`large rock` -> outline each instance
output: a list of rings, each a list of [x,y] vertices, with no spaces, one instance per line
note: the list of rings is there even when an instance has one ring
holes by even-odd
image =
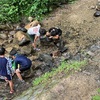
[[[9,30],[7,31],[13,30],[13,26],[8,24],[3,24],[5,25],[0,25],[0,30]]]
[[[25,33],[21,31],[17,31],[19,32],[16,32],[15,37],[18,41],[21,41],[23,37],[23,35],[25,36],[24,37],[28,39],[28,38],[24,35]]]
[[[7,34],[0,34],[0,39],[4,39],[3,40],[7,39]]]
[[[12,47],[7,47],[6,50],[8,53],[14,48]]]
[[[32,51],[30,46],[23,46],[22,48],[21,46],[20,53],[22,54],[29,55],[31,52]]]

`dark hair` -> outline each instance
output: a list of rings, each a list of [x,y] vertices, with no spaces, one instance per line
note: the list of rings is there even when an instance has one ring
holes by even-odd
[[[50,35],[53,36],[59,35],[60,37],[62,34],[62,30],[59,28],[53,27],[52,26],[49,30]]]
[[[17,50],[13,49],[10,51],[10,55],[13,56],[16,54],[17,54]]]
[[[50,35],[52,36],[56,36],[58,32],[57,28],[53,27],[49,29]]]
[[[46,34],[46,30],[41,28],[39,30],[40,35],[42,36]]]
[[[4,55],[5,53],[5,48],[1,47],[0,48],[0,55]]]
[[[57,33],[55,29],[53,29],[52,31],[51,29],[50,35],[52,36],[56,36]]]

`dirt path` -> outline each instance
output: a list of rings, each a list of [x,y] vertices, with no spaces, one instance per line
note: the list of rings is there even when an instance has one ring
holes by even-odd
[[[95,6],[96,2],[96,0],[79,0],[74,4],[68,5],[62,6],[62,7],[57,9],[51,16],[52,17],[50,17],[45,21],[44,22],[45,27],[47,27],[47,29],[53,26],[55,26],[59,27],[63,30],[63,34],[67,34],[66,33],[68,30],[71,34],[70,33],[69,37],[68,37],[64,35],[66,42],[67,40],[67,45],[70,51],[74,53],[78,48],[82,48],[82,49],[87,47],[92,44],[97,40],[100,39],[100,35],[99,31],[100,27],[100,18],[94,18],[93,15],[95,11],[95,9],[91,9],[92,6]]]

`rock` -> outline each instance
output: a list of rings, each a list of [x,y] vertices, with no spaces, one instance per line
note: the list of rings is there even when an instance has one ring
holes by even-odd
[[[13,35],[8,35],[8,43],[12,43],[13,41]]]
[[[5,25],[0,25],[0,30],[10,30],[8,31],[13,30],[13,26],[8,24],[3,24]]]
[[[43,63],[39,65],[38,65],[36,69],[42,69],[40,70],[44,73],[50,71],[51,71],[52,68],[55,67],[53,59],[49,54],[40,54],[38,58],[39,61]]]
[[[53,58],[48,54],[40,54],[38,58],[38,60],[46,62],[49,61],[53,61]]]
[[[72,58],[72,55],[69,53],[65,53],[61,55],[63,56],[65,61],[66,61]]]
[[[12,46],[18,50],[19,49],[19,45],[17,44]]]
[[[29,16],[28,19],[28,21],[32,22],[33,21],[33,17]]]
[[[65,35],[65,37],[69,37],[70,33],[68,30]]]
[[[18,41],[21,41],[25,33],[21,31],[17,31],[19,32],[16,32],[15,37]],[[26,36],[24,37],[28,39]]]
[[[38,69],[37,71],[36,69],[35,76],[39,76],[43,74],[42,73],[41,69]]]
[[[2,45],[6,45],[8,42],[8,40],[4,40],[2,43]]]
[[[4,40],[7,39],[7,35],[5,34],[0,34],[0,38]]]
[[[29,55],[30,54],[32,50],[31,51],[31,47],[26,46],[22,46],[24,47],[21,47],[20,52],[22,54]]]
[[[95,54],[93,52],[89,51],[86,53],[91,56],[94,56]]]
[[[54,58],[56,56],[61,56],[61,52],[57,50],[58,51],[55,51],[52,53]]]
[[[100,15],[100,11],[96,11],[94,14],[95,17],[99,17]]]
[[[12,47],[7,47],[6,50],[8,52],[9,52],[14,48]]]
[[[33,61],[35,60],[39,57],[35,56],[32,56],[28,58],[32,59],[30,60]]]
[[[60,51],[62,53],[67,51],[69,49],[67,47],[63,47]]]
[[[96,7],[95,6],[91,6],[90,9],[95,9]]]
[[[11,35],[13,35],[17,32],[13,31],[10,31],[9,34]]]
[[[22,27],[18,27],[17,26],[16,31],[21,31],[26,33],[27,31],[27,29]]]
[[[19,46],[23,46],[29,43],[30,41],[31,40],[27,40],[25,37],[23,38],[22,39],[19,43],[18,42]]]

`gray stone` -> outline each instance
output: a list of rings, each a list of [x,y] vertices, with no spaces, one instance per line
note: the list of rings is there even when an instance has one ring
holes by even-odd
[[[21,46],[20,53],[23,54],[29,55],[30,54],[32,50],[30,46],[23,46],[22,48]]]
[[[0,38],[4,40],[7,39],[7,35],[5,34],[0,34]]]

